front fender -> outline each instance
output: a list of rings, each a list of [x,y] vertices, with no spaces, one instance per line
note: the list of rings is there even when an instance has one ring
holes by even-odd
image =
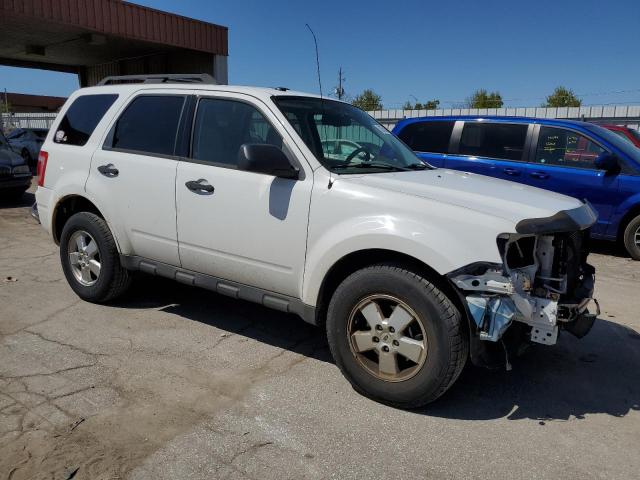
[[[621,224],[621,223],[629,212],[637,210],[640,206],[640,192],[632,195],[625,199],[625,201],[618,206],[613,214],[607,231],[607,235],[613,238],[617,238]]]
[[[496,243],[497,232],[513,230],[513,225],[490,216],[482,223],[482,214],[466,211],[475,218],[467,222],[456,222],[451,218],[437,221],[389,215],[379,215],[363,216],[338,223],[325,230],[316,238],[310,238],[306,261],[302,295],[303,302],[315,307],[323,280],[331,268],[344,257],[355,252],[372,249],[380,249],[389,250],[410,256],[422,262],[442,275],[461,267],[477,261],[499,262],[500,258]]]

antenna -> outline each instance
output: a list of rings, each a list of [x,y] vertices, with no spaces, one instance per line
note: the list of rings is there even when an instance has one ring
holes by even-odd
[[[321,99],[323,98],[321,81],[320,68],[319,57],[317,40],[315,34],[307,22],[306,25],[307,29],[308,28],[312,35],[314,40],[315,46],[316,61],[317,67],[317,73]]]
[[[319,85],[321,104],[324,106],[323,98],[321,81],[320,68],[318,48],[317,39],[315,34],[308,23],[305,23],[306,26],[313,36],[315,47],[316,60],[318,81]],[[333,183],[332,173],[329,169],[329,176],[328,189],[332,189]]]

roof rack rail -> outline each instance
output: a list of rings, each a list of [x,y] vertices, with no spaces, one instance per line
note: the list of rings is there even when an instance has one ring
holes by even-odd
[[[97,85],[100,86],[117,84],[138,83],[204,83],[217,85],[216,81],[211,75],[204,73],[206,74],[153,74],[133,75],[109,76],[102,79]]]

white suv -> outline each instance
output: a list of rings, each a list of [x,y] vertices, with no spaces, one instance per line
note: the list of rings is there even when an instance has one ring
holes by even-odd
[[[474,364],[505,365],[523,341],[554,345],[560,328],[581,336],[588,332],[597,316],[587,310],[593,293],[594,269],[586,263],[588,230],[597,218],[590,206],[575,199],[523,185],[467,173],[433,168],[419,160],[405,145],[364,112],[346,103],[286,90],[183,83],[172,82],[111,85],[82,89],[71,95],[49,132],[39,157],[39,185],[36,195],[40,222],[60,247],[60,258],[69,285],[84,300],[105,303],[126,291],[133,270],[175,279],[180,282],[300,315],[305,321],[324,327],[335,362],[356,390],[384,403],[407,408],[423,405],[442,395],[456,380],[469,356]]]

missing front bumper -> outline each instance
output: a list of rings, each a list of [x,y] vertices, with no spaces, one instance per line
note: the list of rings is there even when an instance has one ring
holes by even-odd
[[[530,341],[551,346],[557,342],[559,323],[558,318],[559,302],[552,299],[537,297],[527,293],[517,291],[508,278],[504,277],[504,292],[487,291],[477,290],[473,293],[466,291],[465,298],[470,315],[474,322],[481,340],[495,342],[499,341],[513,322],[520,322],[530,326]],[[496,283],[495,274],[489,274],[490,280],[483,276],[471,278],[467,276],[454,278],[454,283],[460,288],[468,287],[470,281],[486,287],[488,283]]]
[[[599,311],[596,304],[596,313],[589,312],[589,306],[593,299],[595,271],[586,261],[588,232],[571,232],[549,235],[531,235],[513,234],[500,236],[498,244],[504,264],[482,263],[471,265],[450,274],[449,278],[461,293],[465,301],[472,326],[479,340],[498,343],[515,322],[525,327],[526,335],[531,342],[547,345],[556,344],[560,328],[564,329],[581,338],[591,329]]]

